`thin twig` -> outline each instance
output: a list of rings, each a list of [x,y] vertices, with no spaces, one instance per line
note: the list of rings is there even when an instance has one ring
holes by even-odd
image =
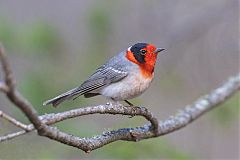
[[[19,121],[7,114],[0,110],[0,117],[1,117],[14,125],[24,130],[28,131],[28,129],[27,125],[26,125]]]
[[[6,84],[9,88],[9,90],[14,90],[15,88],[15,82],[11,69],[10,64],[9,64],[5,55],[5,53],[3,45],[0,42],[0,59],[2,66],[4,74],[4,78],[6,79],[4,79]]]
[[[8,134],[4,136],[1,136],[0,138],[0,142],[1,142],[5,141],[10,140],[19,136],[21,136],[29,132],[25,131],[27,130],[23,130],[21,131],[20,131]]]

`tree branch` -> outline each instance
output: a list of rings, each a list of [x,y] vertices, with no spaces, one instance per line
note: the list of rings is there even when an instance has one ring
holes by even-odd
[[[15,86],[16,86],[15,80],[9,63],[7,60],[2,44],[0,42],[0,62],[1,62],[4,75],[6,88],[9,88],[6,90],[4,90],[6,95],[11,102],[15,104],[15,106],[19,108],[26,116],[34,126],[40,133],[42,130],[42,128],[46,127],[38,118],[37,112],[36,111],[28,101],[17,91]]]
[[[7,85],[4,84],[6,83],[0,82],[0,92],[4,92],[4,93],[8,92],[8,88]]]
[[[43,115],[38,117],[37,113],[30,103],[17,92],[11,70],[2,49],[0,49],[0,59],[4,69],[6,87],[10,89],[2,90],[12,102],[26,115],[32,124],[25,127],[29,130],[25,130],[10,134],[0,137],[0,142],[22,135],[30,131],[37,130],[40,136],[44,136],[67,145],[75,147],[87,152],[88,152],[101,147],[107,144],[118,140],[133,141],[138,141],[144,139],[161,136],[172,132],[182,128],[190,123],[208,111],[214,108],[229,98],[240,89],[240,75],[230,78],[224,85],[213,91],[209,94],[204,96],[175,115],[163,121],[158,121],[145,107],[129,107],[118,104],[112,104],[93,106],[71,110],[60,113]],[[120,115],[143,116],[151,123],[140,127],[130,128],[124,128],[106,132],[100,135],[89,138],[82,138],[65,133],[53,127],[48,126],[64,120],[90,114],[122,114]]]
[[[235,93],[239,88],[240,76],[229,79],[230,80],[221,87],[213,91],[212,93],[201,98],[193,104],[188,106],[177,114],[166,120],[159,122],[159,132],[154,135],[151,131],[151,124],[146,124],[145,126],[134,128],[128,128],[120,129],[116,131],[112,131],[104,133],[103,135],[91,138],[84,138],[87,140],[91,141],[95,140],[95,143],[104,138],[106,142],[110,143],[111,142],[118,140],[138,141],[139,140],[158,136],[170,133],[183,127],[190,123],[192,121],[196,119],[201,115],[223,102],[229,97]],[[135,114],[138,115],[142,112],[147,115],[148,114],[145,108],[137,108],[137,110],[133,111],[132,108],[122,106],[121,104],[115,105],[112,104],[108,105],[103,105],[81,108],[54,114],[55,113],[44,115],[39,117],[43,123],[50,125],[67,119],[81,116],[91,114],[97,114],[95,113],[104,114],[118,114],[131,115]],[[9,138],[0,138],[0,141],[8,140],[14,138],[11,133]],[[24,132],[21,131],[16,133],[16,136],[27,133],[26,131]],[[29,130],[34,130],[33,125],[28,125]],[[100,147],[106,144],[102,143]]]
[[[22,131],[11,133],[0,137],[0,142],[1,142],[5,141],[10,140],[19,136],[26,134],[28,132],[26,130],[22,130]]]
[[[0,117],[1,117],[14,125],[24,130],[28,131],[27,125],[26,125],[12,117],[0,110]]]

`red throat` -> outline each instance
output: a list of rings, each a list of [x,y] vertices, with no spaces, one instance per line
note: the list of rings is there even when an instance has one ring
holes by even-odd
[[[140,69],[143,76],[147,78],[151,78],[153,77],[154,67],[156,62],[157,56],[157,54],[153,53],[154,52],[148,53],[145,55],[145,63],[139,63],[135,58],[132,52],[131,51],[127,51],[126,54],[126,58],[132,62],[138,65]],[[153,48],[149,48],[149,46],[153,47],[151,46],[153,45],[149,45],[148,47],[147,45],[147,50],[155,50],[156,48],[155,49]]]

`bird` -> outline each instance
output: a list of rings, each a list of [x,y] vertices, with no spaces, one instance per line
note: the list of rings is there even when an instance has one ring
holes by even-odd
[[[95,70],[93,74],[79,86],[68,91],[52,99],[45,101],[42,105],[47,105],[52,104],[53,107],[57,107],[61,103],[66,100],[75,99],[82,95],[86,98],[88,98],[96,96],[101,95],[116,102],[125,101],[129,106],[133,106],[132,102],[127,101],[136,97],[142,94],[150,85],[154,77],[154,70],[158,54],[166,49],[163,48],[156,48],[154,44],[139,42],[129,47],[125,50],[113,57],[104,64]]]

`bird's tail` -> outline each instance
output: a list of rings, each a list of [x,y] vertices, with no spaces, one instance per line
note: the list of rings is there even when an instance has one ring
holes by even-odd
[[[47,105],[52,104],[53,107],[56,107],[61,103],[66,100],[68,100],[75,96],[79,93],[79,91],[78,86],[77,88],[75,88],[64,93],[52,99],[48,100],[43,103],[43,105]]]

